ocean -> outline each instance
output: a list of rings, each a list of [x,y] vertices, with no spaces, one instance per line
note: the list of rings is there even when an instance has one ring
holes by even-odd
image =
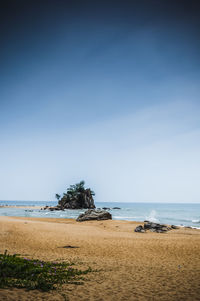
[[[111,213],[114,220],[118,220],[141,221],[148,220],[154,222],[194,227],[200,229],[200,204],[190,203],[128,203],[106,202],[95,202],[96,207],[99,208],[105,207],[112,208],[108,211]],[[53,218],[77,218],[79,214],[84,212],[84,210],[75,210],[55,211],[41,210],[36,208],[31,209],[27,208],[18,208],[0,207],[0,216],[11,216]],[[40,206],[42,207],[46,205],[53,206],[57,204],[57,202],[35,201],[4,201],[0,201],[0,206],[6,205],[21,206],[31,206],[35,207]],[[118,207],[122,209],[112,209],[113,207]]]

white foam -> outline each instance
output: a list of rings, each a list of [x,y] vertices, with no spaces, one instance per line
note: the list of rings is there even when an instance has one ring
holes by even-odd
[[[200,223],[200,220],[194,220],[196,219],[192,220],[193,223]]]
[[[124,218],[133,219],[135,217],[131,216],[113,216],[116,218],[123,219]]]
[[[159,223],[160,222],[159,219],[156,218],[156,214],[157,214],[155,210],[153,210],[151,211],[149,216],[148,217],[147,215],[145,219],[151,222]]]

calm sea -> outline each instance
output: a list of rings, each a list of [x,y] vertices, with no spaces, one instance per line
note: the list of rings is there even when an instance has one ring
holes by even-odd
[[[148,220],[162,223],[178,225],[189,226],[200,228],[200,204],[184,203],[185,204],[171,203],[133,203],[101,202],[103,203],[96,202],[96,207],[99,208],[106,207],[111,208],[110,212],[115,220],[119,220],[140,221]],[[12,208],[0,207],[0,216],[10,216],[33,217],[43,217],[66,218],[76,218],[81,213],[85,210],[76,210],[54,211],[44,211],[39,209],[17,208]],[[54,206],[58,202],[34,201],[0,201],[0,206],[4,205],[27,206],[40,206],[42,207],[46,205]],[[112,209],[114,207],[118,207],[122,209]]]

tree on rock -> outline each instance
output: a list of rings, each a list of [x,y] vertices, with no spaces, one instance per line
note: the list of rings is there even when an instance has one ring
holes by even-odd
[[[85,183],[86,182],[82,181],[81,182],[74,185],[70,185],[70,187],[68,188],[66,193],[63,193],[63,197],[60,199],[58,203],[61,208],[66,209],[79,209],[83,208],[87,209],[87,208],[91,209],[95,208],[93,196],[96,194],[89,188],[85,188]]]
[[[59,200],[61,196],[59,194],[55,194],[55,198],[59,201]]]

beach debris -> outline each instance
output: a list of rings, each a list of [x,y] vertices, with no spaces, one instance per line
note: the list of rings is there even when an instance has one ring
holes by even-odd
[[[77,219],[75,220],[79,222],[85,221],[96,220],[105,220],[112,219],[112,216],[108,211],[104,210],[98,210],[90,209],[86,211],[85,212],[85,213],[79,215]]]
[[[65,245],[67,246],[60,247],[63,248],[80,248],[77,246]]]
[[[174,226],[175,225],[170,226],[163,224],[156,223],[147,221],[145,221],[144,224],[144,226],[140,225],[136,227],[134,231],[136,232],[145,233],[148,229],[151,232],[162,233],[166,233],[166,232],[171,230],[173,229],[177,229],[180,227]]]

